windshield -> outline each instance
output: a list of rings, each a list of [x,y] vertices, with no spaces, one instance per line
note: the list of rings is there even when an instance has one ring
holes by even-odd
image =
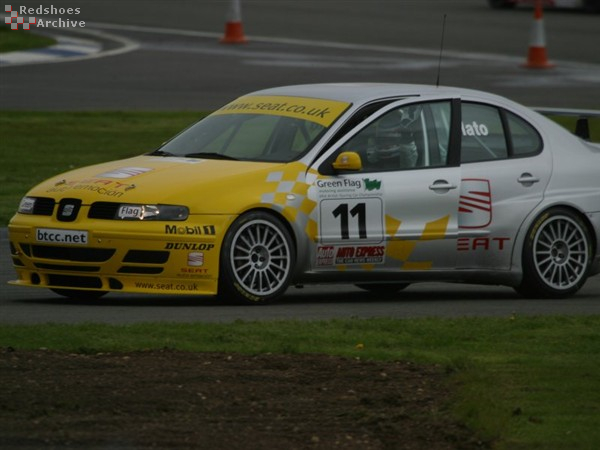
[[[349,103],[290,97],[266,97],[255,96],[241,98],[227,105],[179,134],[155,151],[153,155],[258,161],[289,162],[299,158],[310,149],[331,125],[348,107]]]

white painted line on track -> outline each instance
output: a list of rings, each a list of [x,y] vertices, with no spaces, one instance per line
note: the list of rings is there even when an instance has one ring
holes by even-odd
[[[86,37],[78,38],[70,36],[47,34],[57,40],[57,44],[49,47],[20,51],[0,53],[0,66],[4,68],[14,66],[34,64],[68,62],[92,59],[118,55],[136,50],[140,47],[139,43],[127,38],[102,31],[82,28],[71,28],[67,30]],[[108,50],[102,50],[101,40],[111,41],[117,44],[116,48]],[[55,31],[60,32],[60,28],[49,28]],[[0,14],[3,19],[5,14]]]
[[[98,53],[101,49],[101,45],[97,42],[91,40],[67,37],[68,36],[59,36],[55,38],[57,42],[56,44],[48,47],[34,49],[22,51],[17,51],[0,54],[0,65],[18,65],[38,63],[54,62],[58,60],[70,59],[76,57],[82,57]]]
[[[113,31],[139,32],[160,35],[184,36],[220,40],[224,34],[216,32],[164,28],[148,26],[104,23],[100,22],[86,22],[86,28],[70,29],[91,38],[110,40],[119,44],[118,48],[78,56],[74,55],[68,58],[44,58],[40,57],[35,61],[20,60],[10,64],[1,64],[3,68],[15,65],[85,60],[117,55],[137,50],[144,45],[134,40],[106,32]],[[410,47],[402,47],[329,41],[319,41],[279,37],[255,36],[248,36],[249,43],[241,46],[234,46],[241,51],[245,51],[252,42],[277,44],[318,48],[387,53],[399,55],[411,55],[416,57],[439,58],[439,50]],[[507,64],[513,66],[520,66],[524,61],[524,57],[498,54],[449,50],[444,50],[444,57],[446,62],[450,60],[472,62],[484,62],[488,64]],[[579,75],[585,82],[595,84],[599,82],[600,65],[596,64],[567,61],[552,61],[566,71],[583,70]],[[519,86],[524,82],[520,79],[514,80],[511,76],[511,80],[505,80],[503,84],[515,83]],[[232,46],[223,46],[223,52],[232,52]],[[550,84],[555,84],[557,80],[550,80]],[[0,57],[7,55],[2,53]],[[568,75],[572,78],[573,74]]]
[[[404,54],[426,57],[439,58],[439,50],[410,47],[402,47],[379,45],[337,42],[333,41],[319,41],[290,38],[247,35],[249,44],[243,44],[237,47],[247,46],[253,42],[281,44],[299,46],[322,48]],[[142,32],[154,34],[162,34],[206,38],[219,40],[223,37],[223,33],[143,26],[114,24],[90,22],[89,26],[95,28],[118,31]],[[444,57],[462,60],[502,63],[521,65],[524,61],[524,56],[514,56],[499,54],[450,50],[444,50]],[[558,65],[585,68],[599,68],[597,64],[584,63],[571,61],[553,61]]]

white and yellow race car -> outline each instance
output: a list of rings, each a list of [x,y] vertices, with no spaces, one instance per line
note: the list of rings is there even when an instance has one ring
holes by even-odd
[[[586,142],[534,111],[506,99],[478,91],[432,86],[392,84],[315,84],[267,89],[236,99],[171,139],[153,153],[70,171],[43,182],[27,193],[8,227],[12,258],[18,277],[12,284],[48,288],[64,296],[90,298],[112,291],[163,294],[214,295],[230,300],[264,304],[281,296],[290,285],[327,282],[352,283],[370,291],[396,291],[418,281],[443,281],[509,285],[526,296],[563,297],[577,293],[588,277],[600,271],[600,146]]]

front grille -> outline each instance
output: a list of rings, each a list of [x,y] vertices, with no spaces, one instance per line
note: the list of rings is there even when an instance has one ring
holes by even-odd
[[[137,250],[130,250],[123,259],[123,262],[128,263],[134,263],[157,264],[163,264],[167,262],[170,253],[167,251],[138,250]]]
[[[146,274],[148,275],[153,274],[157,274],[162,273],[163,269],[162,267],[152,267],[130,266],[122,266],[118,271],[118,273],[125,274]]]
[[[102,280],[97,277],[74,276],[68,275],[64,275],[48,274],[48,282],[50,286],[64,287],[77,288],[83,288],[98,289],[102,288]]]
[[[114,249],[91,248],[69,247],[64,247],[37,245],[20,244],[25,254],[38,258],[79,262],[104,262],[109,260],[114,254],[116,250]]]
[[[32,214],[36,215],[40,215],[51,216],[53,213],[55,204],[55,200],[53,198],[39,197],[35,197],[36,200],[35,203]]]
[[[85,272],[98,272],[101,268],[97,266],[91,266],[75,265],[77,266],[69,265],[48,264],[44,263],[36,263],[35,266],[40,269],[43,269],[59,271]]]
[[[82,202],[80,199],[66,198],[60,201],[57,213],[57,220],[65,222],[72,222],[76,220],[78,214],[81,207]]]
[[[90,207],[88,214],[88,218],[97,219],[102,219],[111,220],[115,219],[120,203],[108,202],[94,202]]]

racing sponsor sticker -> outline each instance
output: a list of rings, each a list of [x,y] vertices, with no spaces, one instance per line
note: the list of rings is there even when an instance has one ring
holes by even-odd
[[[492,220],[492,194],[489,180],[485,179],[463,179],[461,183],[461,189],[459,203],[459,211],[458,220],[460,228],[468,228],[472,229],[479,228],[484,228],[491,224]]]
[[[88,231],[84,230],[68,230],[60,229],[38,228],[35,233],[35,237],[37,242],[57,244],[68,245],[88,245]]]
[[[123,196],[125,192],[135,188],[134,184],[127,183],[114,180],[104,179],[93,179],[76,180],[68,181],[62,180],[46,191],[47,192],[67,192],[72,190],[93,192],[101,196],[119,197]]]
[[[317,249],[317,255],[316,266],[330,266],[334,265],[335,257],[335,246],[318,246]]]
[[[328,178],[318,179],[314,182],[317,189],[317,194],[319,198],[352,197],[362,197],[366,195],[373,196],[383,196],[382,184],[381,180],[374,178],[342,177]]]
[[[279,96],[244,96],[224,106],[213,113],[213,115],[230,114],[261,114],[283,116],[306,120],[317,123],[325,127],[330,126],[350,105],[350,103],[345,102],[311,98]]]
[[[144,207],[141,205],[121,205],[118,210],[117,217],[121,219],[141,219],[144,214]]]
[[[359,246],[321,246],[317,247],[317,258],[316,265],[321,267],[325,266],[363,264],[383,264],[385,261],[385,245],[361,245]]]
[[[171,225],[165,224],[165,234],[186,235],[216,235],[215,225],[207,225],[199,226],[201,225],[185,226],[181,226]]]
[[[214,248],[214,244],[210,243],[204,243],[182,242],[167,242],[164,248],[168,250],[194,250],[209,251]]]
[[[188,266],[203,266],[204,262],[204,253],[200,252],[191,252],[189,253],[188,254]]]
[[[135,167],[125,167],[116,169],[97,175],[98,178],[112,178],[121,179],[128,178],[142,174],[148,172],[152,170],[151,168]]]
[[[162,163],[169,162],[184,164],[200,164],[206,162],[206,160],[196,158],[174,157],[166,157],[160,156],[162,157],[151,157],[150,159],[154,161]]]

